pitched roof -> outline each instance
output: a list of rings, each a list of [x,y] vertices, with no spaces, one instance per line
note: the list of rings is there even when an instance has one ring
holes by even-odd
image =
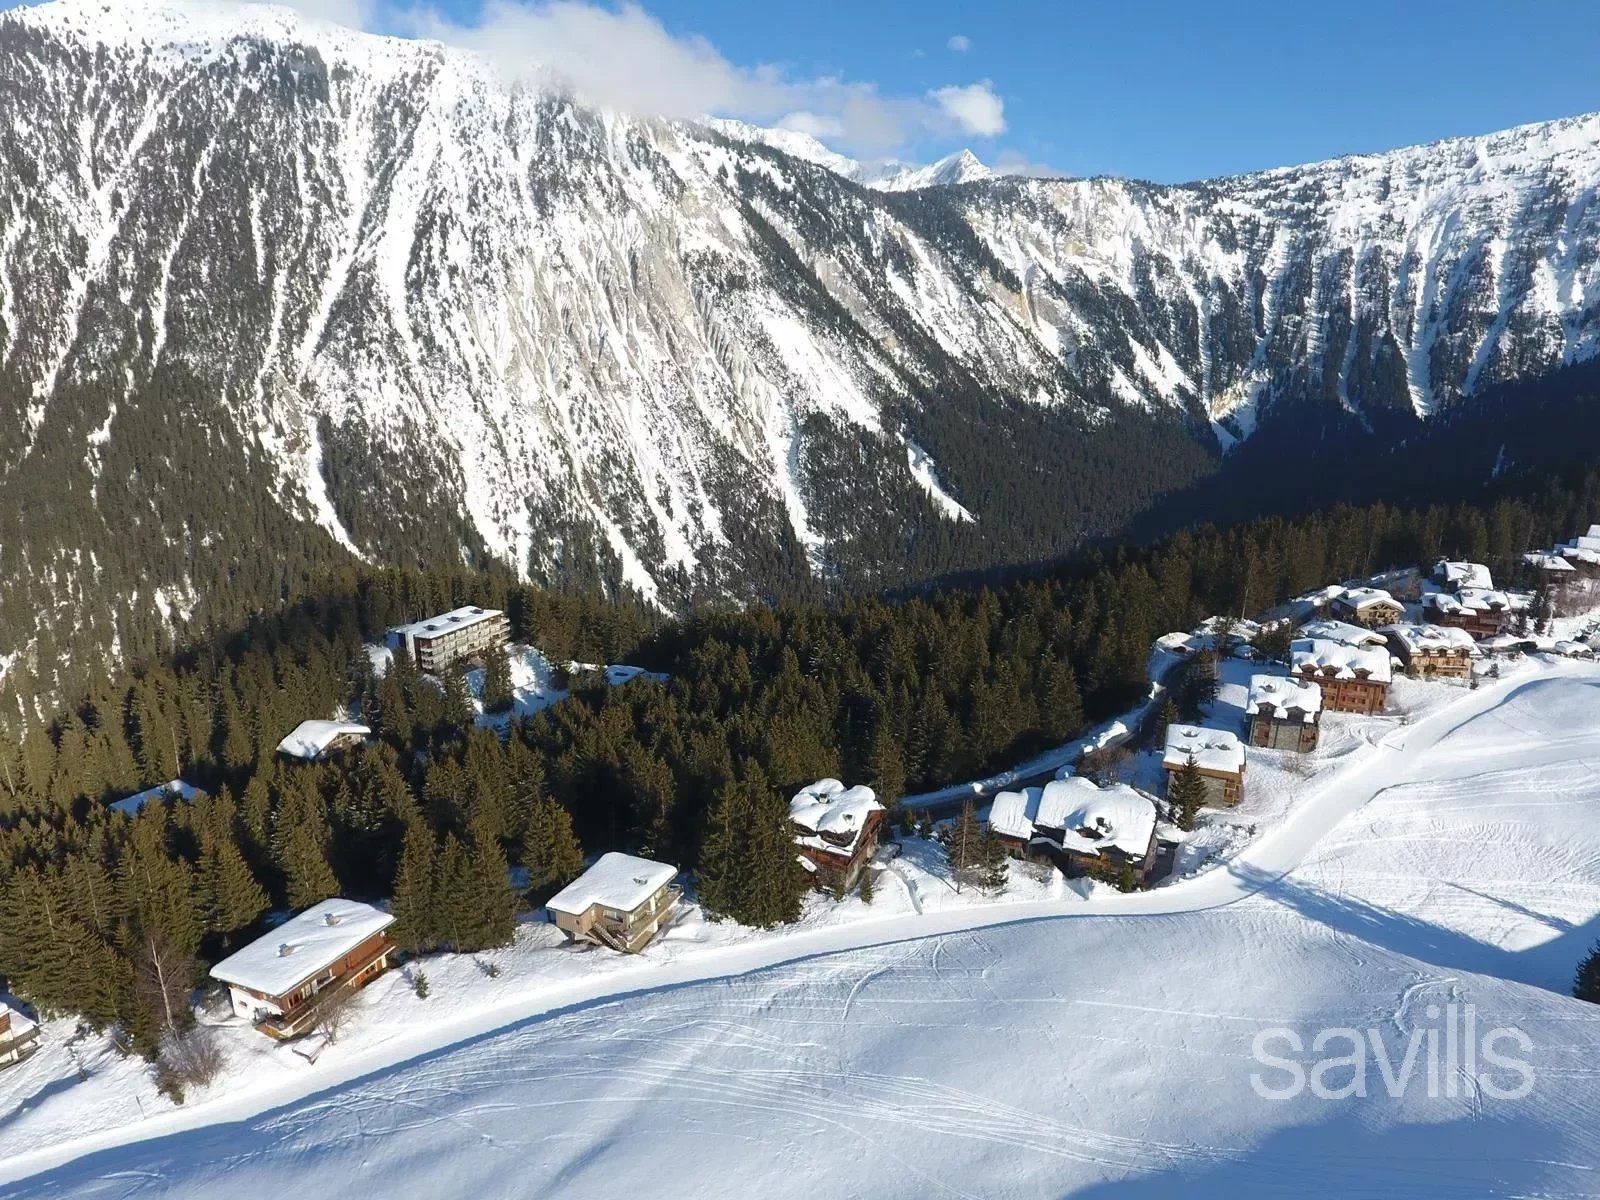
[[[1181,768],[1192,758],[1200,769],[1235,774],[1242,773],[1245,767],[1245,749],[1237,734],[1230,731],[1174,723],[1166,731],[1163,766],[1172,769]]]
[[[203,793],[197,788],[181,780],[175,779],[148,789],[114,802],[109,806],[112,810],[135,816],[150,802],[172,796],[190,803]]]
[[[1148,796],[1122,783],[1102,787],[1081,776],[1071,776],[1036,787],[996,795],[990,808],[989,825],[994,832],[1022,840],[1038,839],[1077,854],[1097,855],[1102,848],[1113,847],[1136,859],[1147,853],[1156,820],[1156,806]]]
[[[872,788],[862,785],[847,788],[840,781],[830,778],[819,781],[800,791],[791,799],[790,820],[802,833],[794,838],[797,844],[830,853],[848,855],[860,830],[864,828],[871,813],[885,810],[876,799]],[[822,835],[846,839],[845,846],[826,840]]]
[[[678,872],[675,866],[617,852],[608,852],[545,904],[546,909],[578,917],[596,904],[625,913],[632,911],[673,880]]]
[[[1433,653],[1449,651],[1461,651],[1470,655],[1476,653],[1477,643],[1466,630],[1456,627],[1442,627],[1437,625],[1395,624],[1382,627],[1381,632],[1391,635],[1411,653]]]
[[[343,957],[367,939],[393,924],[394,916],[366,903],[335,897],[313,906],[216,964],[211,971],[212,977],[272,997],[283,996]]]
[[[1479,563],[1442,560],[1433,567],[1433,576],[1452,588],[1470,587],[1488,589],[1494,586],[1491,572],[1487,566]]]
[[[1322,708],[1322,691],[1317,683],[1291,677],[1261,674],[1251,677],[1246,714],[1255,715],[1263,705],[1272,705],[1272,717],[1279,720],[1289,720],[1289,709],[1299,709],[1305,722],[1313,721]]]
[[[1358,610],[1381,602],[1398,605],[1398,603],[1387,590],[1369,587],[1345,588],[1338,599]]]
[[[1301,633],[1305,638],[1320,639],[1353,646],[1382,646],[1386,644],[1382,635],[1369,628],[1337,620],[1327,619],[1309,623],[1302,628]]]
[[[293,757],[305,759],[316,759],[340,738],[349,735],[365,737],[371,733],[370,727],[355,722],[324,720],[305,720],[280,742],[277,748],[278,752]]]
[[[1361,678],[1356,672],[1365,670],[1367,679],[1387,683],[1392,680],[1392,661],[1388,650],[1351,646],[1327,640],[1311,638],[1297,640],[1291,643],[1291,666],[1297,674],[1309,665],[1320,675],[1327,675],[1331,669],[1333,678],[1346,679]]]

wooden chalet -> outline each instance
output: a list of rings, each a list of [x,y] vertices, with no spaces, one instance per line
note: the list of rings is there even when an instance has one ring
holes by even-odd
[[[1392,677],[1392,660],[1387,648],[1352,646],[1323,639],[1309,638],[1291,642],[1291,674],[1303,680],[1316,683],[1321,688],[1323,707],[1329,711],[1375,713],[1383,711]]]
[[[1127,865],[1140,885],[1147,884],[1156,860],[1156,804],[1150,796],[1122,783],[1101,787],[1085,777],[1071,776],[1036,787],[997,794],[990,806],[989,829],[1013,857],[1050,860],[1069,877],[1088,875],[1115,879]]]
[[[0,1067],[14,1064],[31,1054],[38,1045],[39,1029],[37,1024],[5,1003],[0,1001]]]
[[[1265,674],[1251,677],[1246,710],[1250,744],[1257,747],[1308,752],[1316,747],[1319,739],[1322,696],[1320,685],[1303,679]]]
[[[1506,593],[1493,590],[1464,589],[1461,593],[1430,592],[1423,595],[1422,614],[1426,624],[1438,627],[1460,629],[1475,639],[1494,637],[1509,631],[1515,610],[1512,600]]]
[[[1480,656],[1472,634],[1461,628],[1432,625],[1401,624],[1384,627],[1382,631],[1388,640],[1390,653],[1403,664],[1407,674],[1421,678],[1471,678],[1474,659]]]
[[[360,744],[371,734],[370,728],[357,722],[338,720],[311,719],[302,722],[278,744],[277,750],[281,755],[307,761],[319,761]]]
[[[592,943],[625,953],[638,953],[676,916],[682,892],[674,883],[679,872],[675,866],[616,852],[604,853],[592,866],[544,905],[552,923],[567,934],[569,941]]]
[[[1404,618],[1404,607],[1388,591],[1368,587],[1346,588],[1331,603],[1331,613],[1337,619],[1370,628],[1374,628],[1399,621]]]
[[[337,898],[314,905],[217,964],[210,975],[229,986],[234,1013],[273,1038],[288,1040],[314,1030],[320,1014],[386,970],[395,949],[386,932],[395,917],[361,902]]]
[[[847,787],[836,779],[822,779],[799,792],[791,799],[790,820],[799,861],[811,876],[817,890],[849,890],[856,885],[876,851],[886,811],[871,788],[861,785]]]
[[[1216,807],[1233,807],[1242,799],[1246,766],[1244,746],[1237,735],[1229,731],[1174,723],[1167,730],[1162,765],[1166,772],[1169,787],[1173,775],[1192,761],[1205,783],[1207,804]]]

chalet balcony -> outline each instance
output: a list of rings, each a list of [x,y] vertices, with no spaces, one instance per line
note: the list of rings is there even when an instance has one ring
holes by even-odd
[[[328,1008],[343,1001],[381,972],[385,959],[394,952],[394,946],[386,945],[356,967],[328,982],[307,1000],[289,1009],[281,1015],[270,1017],[258,1023],[255,1028],[278,1040],[291,1040],[310,1032]]]
[[[655,899],[652,905],[641,908],[622,921],[601,916],[589,927],[589,935],[602,944],[626,953],[636,952],[666,924],[676,911],[682,899],[682,889],[674,884],[663,890]]]

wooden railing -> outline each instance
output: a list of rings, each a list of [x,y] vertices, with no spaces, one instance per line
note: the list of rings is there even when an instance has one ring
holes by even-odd
[[[338,976],[315,993],[310,999],[279,1016],[267,1018],[256,1025],[259,1030],[281,1040],[288,1040],[306,1033],[329,1006],[344,1001],[362,976],[386,956],[394,952],[393,946],[385,945],[366,958],[360,965]]]

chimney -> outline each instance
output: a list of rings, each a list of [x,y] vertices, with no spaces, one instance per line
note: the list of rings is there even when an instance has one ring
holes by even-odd
[[[331,927],[340,924],[341,919],[337,913],[330,911],[324,914],[324,921],[326,925]]]
[[[294,952],[294,948],[292,944],[286,942],[280,944],[278,948],[278,955],[281,957],[288,957]]]

